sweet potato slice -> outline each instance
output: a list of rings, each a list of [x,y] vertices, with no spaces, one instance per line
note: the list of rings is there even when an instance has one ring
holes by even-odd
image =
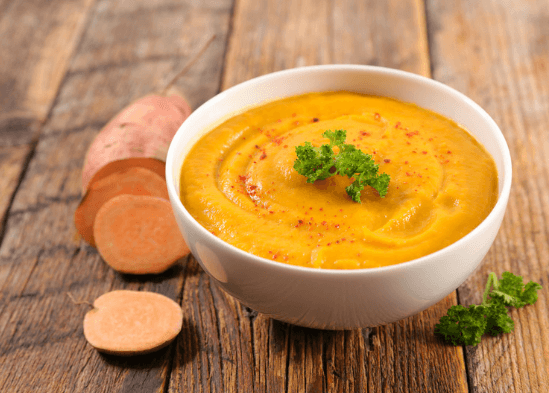
[[[111,199],[103,205],[97,213],[94,225],[94,235],[97,248],[106,263],[119,272],[133,274],[145,274],[160,273],[168,269],[179,259],[189,254],[189,250],[178,228],[170,203],[166,199],[150,196],[120,195]]]
[[[85,315],[83,324],[85,339],[99,351],[105,353],[126,356],[153,352],[169,344],[181,332],[183,316],[181,307],[175,302],[166,296],[151,292],[142,292],[126,290],[116,290],[105,294],[96,299],[91,310]]]
[[[184,98],[173,95],[168,97],[157,95],[149,95],[138,100],[124,109],[107,124],[99,133],[91,144],[85,157],[82,175],[82,191],[84,195],[91,180],[98,171],[111,162],[131,158],[150,158],[165,161],[169,145],[179,127],[188,116],[191,110]]]
[[[95,182],[100,180],[116,172],[134,167],[139,167],[147,169],[155,173],[164,179],[165,177],[165,162],[154,158],[136,157],[113,161],[107,164],[97,171],[88,184],[88,189]],[[85,189],[83,195],[88,191]]]
[[[154,196],[168,199],[167,187],[164,178],[153,172],[147,169],[139,167],[130,167],[111,174],[93,183],[80,203],[75,212],[75,225],[78,231],[85,241],[91,245],[95,246],[93,227],[96,215],[102,205],[112,198],[119,195],[125,194]]]

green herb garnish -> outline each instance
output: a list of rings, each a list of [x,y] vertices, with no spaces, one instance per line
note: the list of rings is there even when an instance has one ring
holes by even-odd
[[[508,333],[514,330],[514,323],[508,314],[508,307],[520,308],[526,305],[536,303],[538,296],[537,291],[542,288],[540,284],[531,281],[524,286],[522,276],[516,276],[509,272],[504,272],[502,278],[498,280],[496,274],[492,272],[488,278],[481,305],[473,305],[466,307],[459,305],[453,306],[448,310],[447,315],[442,317],[439,324],[435,325],[435,333],[441,335],[447,341],[455,345],[475,345],[479,344],[484,333],[489,333],[494,336],[500,333]]]
[[[317,180],[322,180],[336,174],[345,175],[350,178],[354,178],[354,182],[345,189],[353,201],[360,203],[360,194],[366,185],[370,186],[377,190],[380,196],[384,197],[387,193],[390,176],[384,173],[378,174],[378,168],[371,156],[358,149],[353,145],[345,143],[346,135],[346,130],[337,130],[333,132],[328,130],[323,133],[323,137],[330,139],[330,144],[325,144],[319,147],[314,147],[309,141],[295,148],[297,158],[294,163],[294,169],[300,174],[307,177],[307,182],[312,183]],[[335,154],[333,149],[336,145],[339,149],[339,154]]]

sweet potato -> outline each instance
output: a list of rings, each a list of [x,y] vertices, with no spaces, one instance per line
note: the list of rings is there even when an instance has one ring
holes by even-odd
[[[100,208],[96,216],[94,226],[94,236],[97,248],[106,263],[119,272],[133,274],[145,274],[160,273],[168,269],[179,259],[189,254],[189,250],[177,226],[170,203],[166,199],[150,196],[120,195],[111,199]]]
[[[113,161],[107,164],[97,171],[88,184],[88,188],[95,182],[100,180],[116,172],[134,167],[139,167],[147,169],[159,175],[160,177],[165,178],[165,162],[154,158],[133,157],[130,158]]]
[[[83,324],[85,339],[99,351],[105,353],[126,356],[153,352],[169,344],[181,332],[183,316],[181,307],[174,301],[163,295],[151,292],[141,292],[126,290],[116,290],[105,294],[96,299],[91,310],[85,315]]]
[[[119,195],[125,194],[154,196],[168,199],[166,183],[163,177],[147,169],[139,167],[128,167],[130,168],[120,170],[98,180],[92,183],[84,197],[75,212],[74,218],[76,227],[83,239],[91,245],[95,246],[93,227],[96,215],[102,205],[112,198]]]
[[[167,97],[158,95],[148,95],[136,101],[124,109],[107,124],[99,133],[90,146],[85,158],[82,174],[82,193],[85,194],[91,180],[98,171],[111,162],[133,158],[147,158],[165,161],[169,145],[178,128],[189,115],[191,110],[185,99],[175,94]]]

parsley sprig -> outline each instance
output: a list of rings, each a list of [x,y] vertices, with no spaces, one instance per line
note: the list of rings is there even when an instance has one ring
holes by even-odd
[[[439,324],[435,325],[435,333],[439,334],[447,341],[455,345],[475,345],[479,344],[484,333],[488,333],[494,336],[500,333],[508,333],[514,330],[514,322],[508,314],[508,307],[520,308],[536,302],[538,297],[537,291],[542,288],[540,284],[531,281],[524,286],[522,276],[516,276],[509,272],[504,272],[500,281],[493,271],[488,278],[483,298],[483,302],[479,305],[473,305],[466,307],[459,305],[453,306],[448,310],[447,315],[442,317]]]
[[[358,149],[353,145],[345,143],[346,131],[342,130],[333,131],[328,130],[323,133],[324,137],[329,139],[330,143],[315,147],[309,141],[295,148],[297,158],[294,163],[294,169],[300,174],[307,177],[307,182],[312,183],[318,180],[323,180],[333,175],[339,174],[354,178],[354,182],[345,189],[353,201],[361,203],[360,196],[362,190],[367,185],[376,189],[382,198],[387,194],[390,176],[384,173],[378,174],[378,168],[371,156]],[[339,149],[339,153],[335,154],[333,149],[336,145]]]

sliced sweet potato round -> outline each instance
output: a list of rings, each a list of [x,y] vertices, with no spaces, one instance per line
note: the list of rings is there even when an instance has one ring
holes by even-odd
[[[142,292],[126,290],[116,290],[105,294],[96,299],[91,310],[86,315],[83,323],[85,339],[99,351],[104,353],[127,356],[147,353],[155,351],[169,344],[181,332],[183,316],[181,307],[175,302],[166,296],[151,292]]]
[[[89,182],[87,188],[91,187],[92,184],[112,174],[129,168],[138,167],[147,169],[155,173],[164,179],[165,177],[165,162],[154,158],[140,157],[132,157],[129,158],[113,161],[107,164],[97,171],[93,177]],[[84,194],[88,191],[84,190]]]
[[[154,196],[163,198],[167,200],[169,198],[166,183],[163,177],[147,169],[140,167],[130,167],[113,173],[93,183],[88,190],[75,212],[75,225],[78,231],[85,241],[95,247],[95,240],[93,230],[93,226],[96,214],[104,203],[116,196],[124,194]]]
[[[121,273],[136,274],[147,274],[160,273],[166,270],[190,252],[179,230],[169,201],[165,199],[151,196],[120,195],[111,199],[100,208],[96,216],[94,226],[94,237],[98,251],[108,265]]]

